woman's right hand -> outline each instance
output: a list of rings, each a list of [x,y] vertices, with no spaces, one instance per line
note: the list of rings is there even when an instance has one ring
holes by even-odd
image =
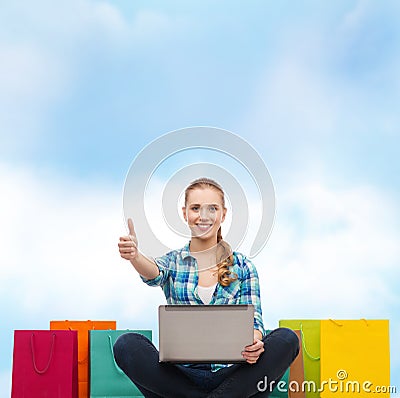
[[[132,219],[129,218],[128,221],[129,235],[120,237],[120,240],[118,244],[120,255],[124,259],[132,261],[136,259],[139,253],[138,247],[138,243]]]

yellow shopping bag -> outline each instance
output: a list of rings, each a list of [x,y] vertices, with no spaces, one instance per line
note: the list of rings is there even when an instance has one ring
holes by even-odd
[[[390,385],[389,320],[362,320],[321,320],[321,333],[320,356],[321,398],[359,397],[359,398],[377,395],[381,398],[390,396],[389,392],[385,391]]]

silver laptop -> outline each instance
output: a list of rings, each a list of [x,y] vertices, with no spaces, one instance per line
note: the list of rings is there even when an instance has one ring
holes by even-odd
[[[245,361],[241,354],[245,346],[253,344],[254,326],[254,305],[160,305],[159,310],[159,362],[192,363],[232,363]]]

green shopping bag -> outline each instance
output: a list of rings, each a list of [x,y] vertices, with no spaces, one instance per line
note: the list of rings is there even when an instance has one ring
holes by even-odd
[[[320,320],[279,320],[279,326],[301,331],[302,348],[304,365],[304,382],[303,384],[305,393],[307,398],[320,398],[319,387],[320,389],[320,332],[321,324]]]
[[[144,397],[132,382],[118,366],[115,361],[113,353],[113,346],[116,340],[120,335],[131,332],[139,333],[152,340],[152,330],[90,330],[89,340],[90,338],[90,398],[127,398]]]
[[[289,397],[288,387],[289,383],[290,373],[290,367],[289,367],[281,379],[276,385],[274,389],[270,395],[268,396],[271,398],[285,398]]]

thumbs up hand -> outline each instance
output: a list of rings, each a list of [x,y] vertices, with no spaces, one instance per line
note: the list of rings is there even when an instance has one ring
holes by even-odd
[[[128,223],[129,235],[120,237],[120,240],[118,244],[120,255],[124,259],[132,261],[138,256],[139,252],[138,247],[138,243],[132,219],[128,218]]]

